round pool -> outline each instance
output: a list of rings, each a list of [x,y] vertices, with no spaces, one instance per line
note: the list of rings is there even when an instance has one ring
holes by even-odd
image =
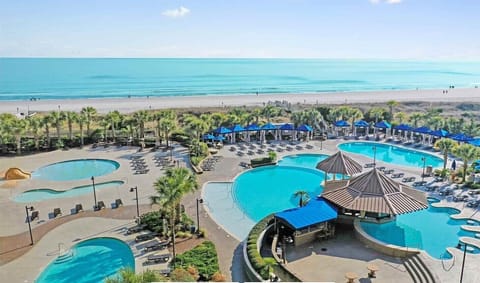
[[[446,247],[456,247],[460,237],[474,237],[475,233],[461,229],[461,225],[467,225],[467,220],[456,220],[449,217],[454,214],[458,214],[459,210],[451,208],[438,208],[430,205],[428,209],[397,216],[396,220],[388,223],[380,224],[366,222],[362,222],[361,226],[367,234],[383,242],[399,246],[422,249],[435,258],[449,258],[453,257],[446,251]],[[428,198],[429,203],[437,202],[439,200]]]
[[[70,160],[51,164],[40,168],[32,173],[32,178],[55,181],[66,181],[86,179],[93,177],[103,176],[111,173],[118,169],[120,166],[118,162],[112,160],[102,159],[79,159],[77,160]]]
[[[324,155],[315,155],[311,154],[307,155],[301,155],[289,156],[280,161],[278,166],[269,166],[253,169],[239,175],[234,182],[232,191],[233,197],[242,211],[250,218],[255,221],[258,221],[270,214],[298,206],[299,201],[298,197],[294,197],[295,192],[301,190],[306,191],[312,199],[320,194],[323,188],[320,186],[324,179],[324,173],[314,168],[318,162],[328,157]],[[298,166],[291,165],[298,163]]]
[[[41,189],[37,189],[26,191],[16,196],[14,199],[17,202],[25,203],[36,202],[52,199],[65,198],[73,197],[81,195],[88,194],[92,193],[93,189],[93,185],[86,185],[84,186],[75,187],[65,191],[58,191],[46,188]],[[100,190],[113,187],[117,187],[125,183],[122,181],[111,181],[107,182],[95,184],[95,189]]]
[[[60,255],[52,262],[46,268],[35,281],[38,283],[49,283],[53,282],[58,283],[66,282],[93,283],[103,282],[107,278],[114,275],[122,268],[126,268],[135,269],[134,258],[133,254],[129,246],[122,241],[112,238],[94,238],[77,244],[70,250]]]
[[[435,168],[443,166],[443,160],[437,156],[419,151],[396,146],[388,144],[369,142],[349,142],[338,145],[340,150],[366,156],[373,159],[374,157],[374,146],[376,150],[376,159],[386,163],[390,163],[403,166],[407,166],[421,168],[423,167],[423,162],[422,158],[425,158],[425,166],[431,166]]]

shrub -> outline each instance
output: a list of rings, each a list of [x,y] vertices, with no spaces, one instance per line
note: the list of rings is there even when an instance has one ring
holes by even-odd
[[[264,260],[260,254],[257,249],[257,241],[260,234],[272,218],[271,214],[260,221],[253,227],[248,236],[247,241],[247,254],[250,261],[253,267],[257,273],[259,273],[262,278],[266,280],[269,279],[269,272],[265,270],[266,264]]]
[[[186,270],[184,268],[178,267],[170,273],[170,277],[171,281],[176,282],[196,282],[196,279]]]
[[[226,282],[226,276],[219,272],[215,272],[212,277],[211,280],[211,281],[216,282]]]
[[[185,268],[193,266],[197,269],[199,274],[209,280],[215,273],[219,271],[218,259],[215,247],[213,243],[209,241],[206,241],[191,250],[184,253],[176,256],[175,261],[175,265]]]

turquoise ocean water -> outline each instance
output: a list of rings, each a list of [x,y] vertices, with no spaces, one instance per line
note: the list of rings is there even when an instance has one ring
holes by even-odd
[[[220,95],[254,94],[258,91],[260,95],[268,93],[306,93],[381,90],[424,89],[442,89],[452,85],[456,87],[473,87],[480,84],[480,62],[389,61],[381,60],[285,59],[110,59],[83,58],[79,59],[57,58],[0,58],[0,100],[27,100],[31,98],[51,99],[153,96]]]

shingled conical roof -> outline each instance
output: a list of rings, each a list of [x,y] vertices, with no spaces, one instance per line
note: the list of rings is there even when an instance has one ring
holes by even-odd
[[[337,174],[349,175],[351,176],[362,172],[362,167],[359,163],[343,153],[342,151],[338,151],[338,152],[334,154],[322,161],[317,164],[316,168],[330,174],[330,173]]]
[[[340,207],[356,211],[362,211],[395,215],[411,212],[428,208],[428,204],[425,193],[416,190],[401,183],[396,182],[377,169],[373,169],[360,175],[350,178],[352,179],[326,182],[321,196]]]

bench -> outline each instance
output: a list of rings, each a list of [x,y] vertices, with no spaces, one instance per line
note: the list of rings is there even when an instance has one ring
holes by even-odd
[[[171,256],[170,254],[162,254],[160,255],[149,255],[146,262],[150,264],[153,263],[165,263],[169,261]]]

